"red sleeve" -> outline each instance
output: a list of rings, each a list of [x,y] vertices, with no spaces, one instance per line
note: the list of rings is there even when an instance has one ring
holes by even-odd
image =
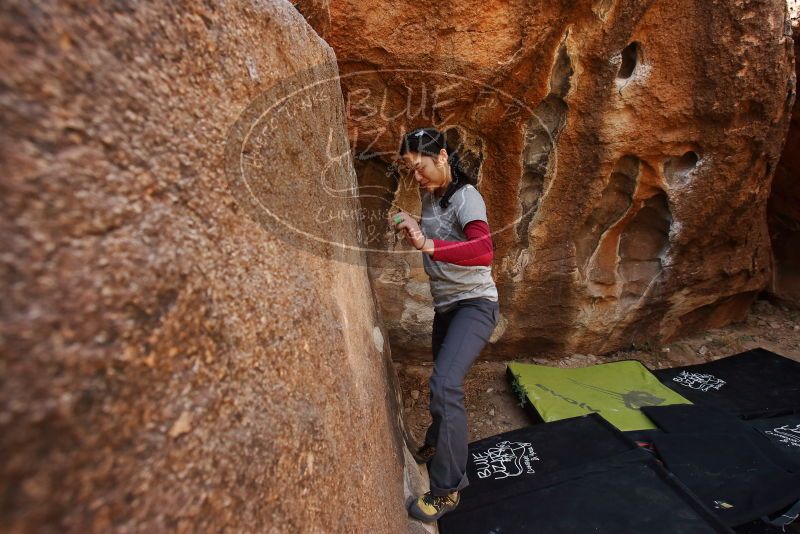
[[[449,241],[437,239],[432,239],[434,243],[434,252],[432,256],[432,260],[447,262],[467,266],[491,266],[493,258],[493,245],[488,224],[481,220],[473,220],[465,225],[464,232],[469,241]]]

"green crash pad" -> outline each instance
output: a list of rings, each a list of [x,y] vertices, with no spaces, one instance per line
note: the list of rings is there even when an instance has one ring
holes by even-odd
[[[692,403],[679,394],[663,385],[644,365],[637,361],[621,361],[580,368],[557,368],[541,365],[512,362],[507,365],[515,389],[533,408],[545,423],[595,412],[622,431],[656,429],[655,424],[640,411],[640,407]]]

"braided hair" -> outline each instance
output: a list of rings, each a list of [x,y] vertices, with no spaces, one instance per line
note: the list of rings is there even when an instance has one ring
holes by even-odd
[[[448,162],[450,166],[453,178],[439,202],[440,206],[444,209],[449,205],[449,201],[453,194],[460,188],[475,181],[471,175],[464,168],[460,154],[449,145],[444,134],[435,128],[417,128],[404,136],[399,151],[400,156],[412,152],[426,155],[436,158],[443,147],[448,153]]]

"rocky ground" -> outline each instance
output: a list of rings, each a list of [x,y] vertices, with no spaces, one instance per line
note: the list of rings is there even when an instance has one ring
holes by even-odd
[[[745,321],[684,338],[661,347],[634,347],[605,355],[579,354],[567,355],[559,361],[537,359],[535,354],[514,355],[513,360],[567,367],[575,367],[626,359],[638,359],[651,368],[673,367],[709,361],[757,347],[761,347],[800,361],[800,311],[776,306],[765,300],[757,300]],[[506,362],[483,362],[475,363],[465,381],[465,402],[471,441],[528,425],[530,421],[512,391],[505,374]],[[432,371],[432,363],[395,364],[403,392],[405,421],[412,436],[421,441],[430,419],[428,408],[428,379]]]

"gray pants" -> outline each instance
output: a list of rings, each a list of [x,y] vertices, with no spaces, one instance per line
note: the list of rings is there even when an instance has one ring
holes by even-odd
[[[425,443],[436,446],[436,452],[429,469],[431,491],[435,495],[445,495],[453,491],[460,490],[470,484],[466,472],[468,448],[467,417],[463,402],[464,398],[463,384],[467,372],[488,341],[498,321],[499,303],[483,297],[459,300],[452,309],[444,313],[436,312],[434,317],[432,343],[434,370],[430,380],[430,408],[432,423],[426,432]]]

